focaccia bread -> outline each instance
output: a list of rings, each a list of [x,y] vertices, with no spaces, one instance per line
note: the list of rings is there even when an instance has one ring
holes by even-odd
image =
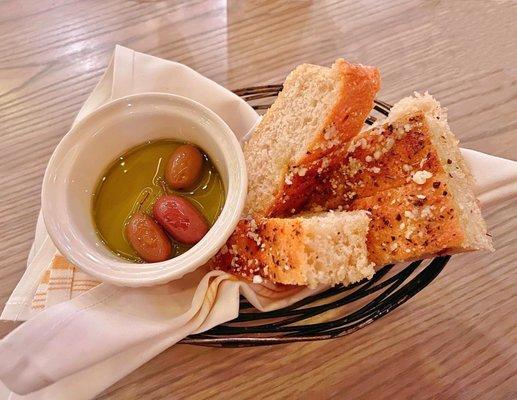
[[[378,265],[474,250],[493,250],[492,244],[473,191],[473,179],[460,153],[457,140],[449,129],[446,113],[431,95],[416,95],[402,100],[394,106],[388,118],[382,124],[360,134],[353,140],[341,164],[328,171],[303,207],[308,210],[344,209],[349,210],[363,209],[371,212],[371,220],[367,243],[369,260]]]
[[[339,58],[331,68],[307,64],[300,65],[288,75],[281,93],[260,122],[249,141],[244,148],[249,180],[248,194],[244,214],[262,217],[291,215],[305,199],[316,182],[319,175],[335,162],[334,152],[347,146],[350,140],[359,133],[368,114],[372,109],[374,97],[380,86],[380,76],[377,68],[351,64]]]
[[[259,221],[249,218],[241,220],[235,232],[225,246],[210,263],[213,268],[222,269],[257,283],[261,283],[263,278],[279,283],[291,285],[305,285],[315,288],[318,284],[331,285],[342,283],[347,285],[373,276],[374,270],[367,258],[366,239],[369,221],[368,213],[364,211],[344,212],[328,212],[304,215],[288,218],[265,218]]]

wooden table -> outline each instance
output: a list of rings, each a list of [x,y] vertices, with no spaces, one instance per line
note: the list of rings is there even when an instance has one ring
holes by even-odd
[[[40,204],[39,196],[44,168],[55,146],[69,128],[73,118],[103,72],[116,43],[163,58],[180,61],[229,88],[281,82],[289,70],[303,61],[328,65],[337,57],[380,67],[384,84],[379,97],[391,103],[415,90],[429,90],[449,109],[451,126],[464,146],[512,159],[516,158],[517,98],[516,3],[511,1],[350,1],[244,2],[235,0],[202,2],[98,1],[53,0],[29,1],[4,0],[0,5],[0,301],[3,305],[23,272]],[[359,399],[517,399],[517,277],[515,257],[517,201],[483,211],[497,246],[496,253],[455,256],[438,279],[418,296],[383,319],[353,335],[333,341],[244,349],[213,349],[183,345],[168,350],[104,392],[102,399],[180,399],[336,398]],[[0,323],[2,336],[14,328],[15,323]]]

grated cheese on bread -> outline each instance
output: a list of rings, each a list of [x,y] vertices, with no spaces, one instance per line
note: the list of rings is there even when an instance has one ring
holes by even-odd
[[[348,284],[372,276],[373,266],[475,250],[494,250],[473,191],[473,179],[460,153],[457,140],[449,129],[446,112],[432,96],[419,94],[403,99],[394,106],[386,120],[369,130],[360,132],[356,120],[346,129],[337,129],[331,136],[325,126],[337,127],[333,117],[320,118],[310,140],[304,124],[318,118],[302,107],[289,107],[289,96],[301,96],[304,92],[296,91],[292,76],[315,79],[311,74],[321,67],[301,66],[297,74],[292,73],[286,82],[284,91],[272,108],[272,114],[263,120],[257,136],[251,139],[245,150],[250,178],[250,190],[246,211],[256,217],[243,219],[223,250],[212,261],[212,267],[223,269],[250,280],[266,278],[278,283],[293,285]],[[364,97],[350,101],[345,114],[363,117],[363,108],[377,89],[370,77],[369,91],[359,91]],[[337,115],[344,104],[336,102],[330,115]],[[309,115],[306,120],[292,115],[302,109]],[[293,213],[300,213],[295,218],[277,218]],[[336,95],[335,91],[327,89],[329,98]],[[357,211],[362,213],[363,222],[359,223]],[[295,133],[300,131],[300,137],[295,141]],[[353,138],[347,135],[355,129]]]
[[[347,285],[373,276],[374,272],[373,265],[367,261],[366,236],[368,230],[369,218],[366,211],[342,212],[331,212],[303,215],[287,218],[265,218],[257,222],[253,217],[241,220],[235,232],[225,246],[211,262],[213,268],[226,270],[255,282],[266,278],[274,282],[291,285],[304,285],[315,287],[320,284],[327,285],[335,285],[341,283]]]
[[[351,64],[339,58],[331,68],[307,64],[300,65],[287,76],[281,93],[260,122],[249,141],[244,147],[244,154],[247,166],[249,181],[249,189],[244,214],[259,217],[289,215],[302,204],[321,173],[335,162],[333,154],[336,150],[348,145],[349,141],[360,132],[364,122],[373,105],[374,97],[380,86],[380,76],[377,68]]]
[[[351,64],[339,58],[331,68],[305,64],[299,66],[287,77],[282,91],[261,121],[244,149],[248,173],[249,187],[244,214],[250,216],[241,221],[227,244],[211,262],[213,268],[225,269],[244,278],[264,277],[278,283],[315,286],[321,284],[351,283],[373,275],[373,270],[367,261],[365,240],[369,220],[364,212],[347,214],[333,212],[287,219],[272,218],[291,215],[304,202],[321,175],[341,158],[336,156],[360,131],[373,105],[373,99],[380,86],[380,77],[377,68]]]
[[[378,265],[424,258],[440,254],[448,254],[476,250],[494,250],[473,191],[473,178],[460,153],[457,140],[449,129],[446,112],[430,94],[416,95],[399,101],[382,124],[358,135],[351,143],[341,165],[328,172],[305,205],[306,209],[316,210],[340,208],[351,210],[361,209],[370,211],[372,219],[367,242],[369,260]]]

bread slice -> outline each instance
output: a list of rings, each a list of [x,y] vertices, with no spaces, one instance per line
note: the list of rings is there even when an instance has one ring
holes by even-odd
[[[320,174],[334,162],[332,154],[335,150],[347,145],[351,139],[359,133],[368,114],[371,110],[374,97],[379,88],[380,78],[378,70],[372,67],[351,64],[339,58],[331,68],[307,64],[300,65],[288,75],[281,93],[260,122],[249,141],[243,148],[248,171],[249,187],[244,213],[258,217],[290,215],[304,200]]]
[[[292,285],[306,285],[313,288],[319,284],[330,285],[341,283],[347,285],[373,276],[374,269],[367,259],[366,238],[369,222],[369,218],[366,211],[342,212],[331,212],[303,215],[289,218],[266,218],[258,222],[251,218],[241,220],[235,233],[212,261],[213,268],[226,270],[257,283],[266,278],[274,282]]]
[[[314,210],[338,209],[353,210],[361,209],[370,211],[372,219],[367,242],[369,259],[377,265],[429,257],[439,254],[448,254],[476,250],[494,250],[473,191],[473,178],[460,153],[457,140],[449,129],[446,113],[431,95],[416,95],[403,99],[394,106],[387,119],[382,124],[360,134],[351,143],[341,165],[329,171],[305,205],[305,209]]]

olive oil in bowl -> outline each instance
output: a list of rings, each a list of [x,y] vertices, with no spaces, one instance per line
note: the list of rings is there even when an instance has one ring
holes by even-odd
[[[125,227],[132,215],[139,211],[146,213],[152,217],[154,203],[161,196],[165,194],[176,194],[189,200],[212,226],[222,210],[225,200],[224,186],[217,170],[204,152],[200,178],[193,187],[183,190],[174,190],[167,187],[164,177],[166,163],[173,152],[184,143],[165,139],[145,143],[128,151],[109,166],[100,179],[93,196],[93,219],[99,236],[109,249],[122,258],[137,262],[143,261],[131,246],[124,233]],[[182,244],[171,239],[173,248],[172,253],[173,257],[180,255],[193,246]]]

